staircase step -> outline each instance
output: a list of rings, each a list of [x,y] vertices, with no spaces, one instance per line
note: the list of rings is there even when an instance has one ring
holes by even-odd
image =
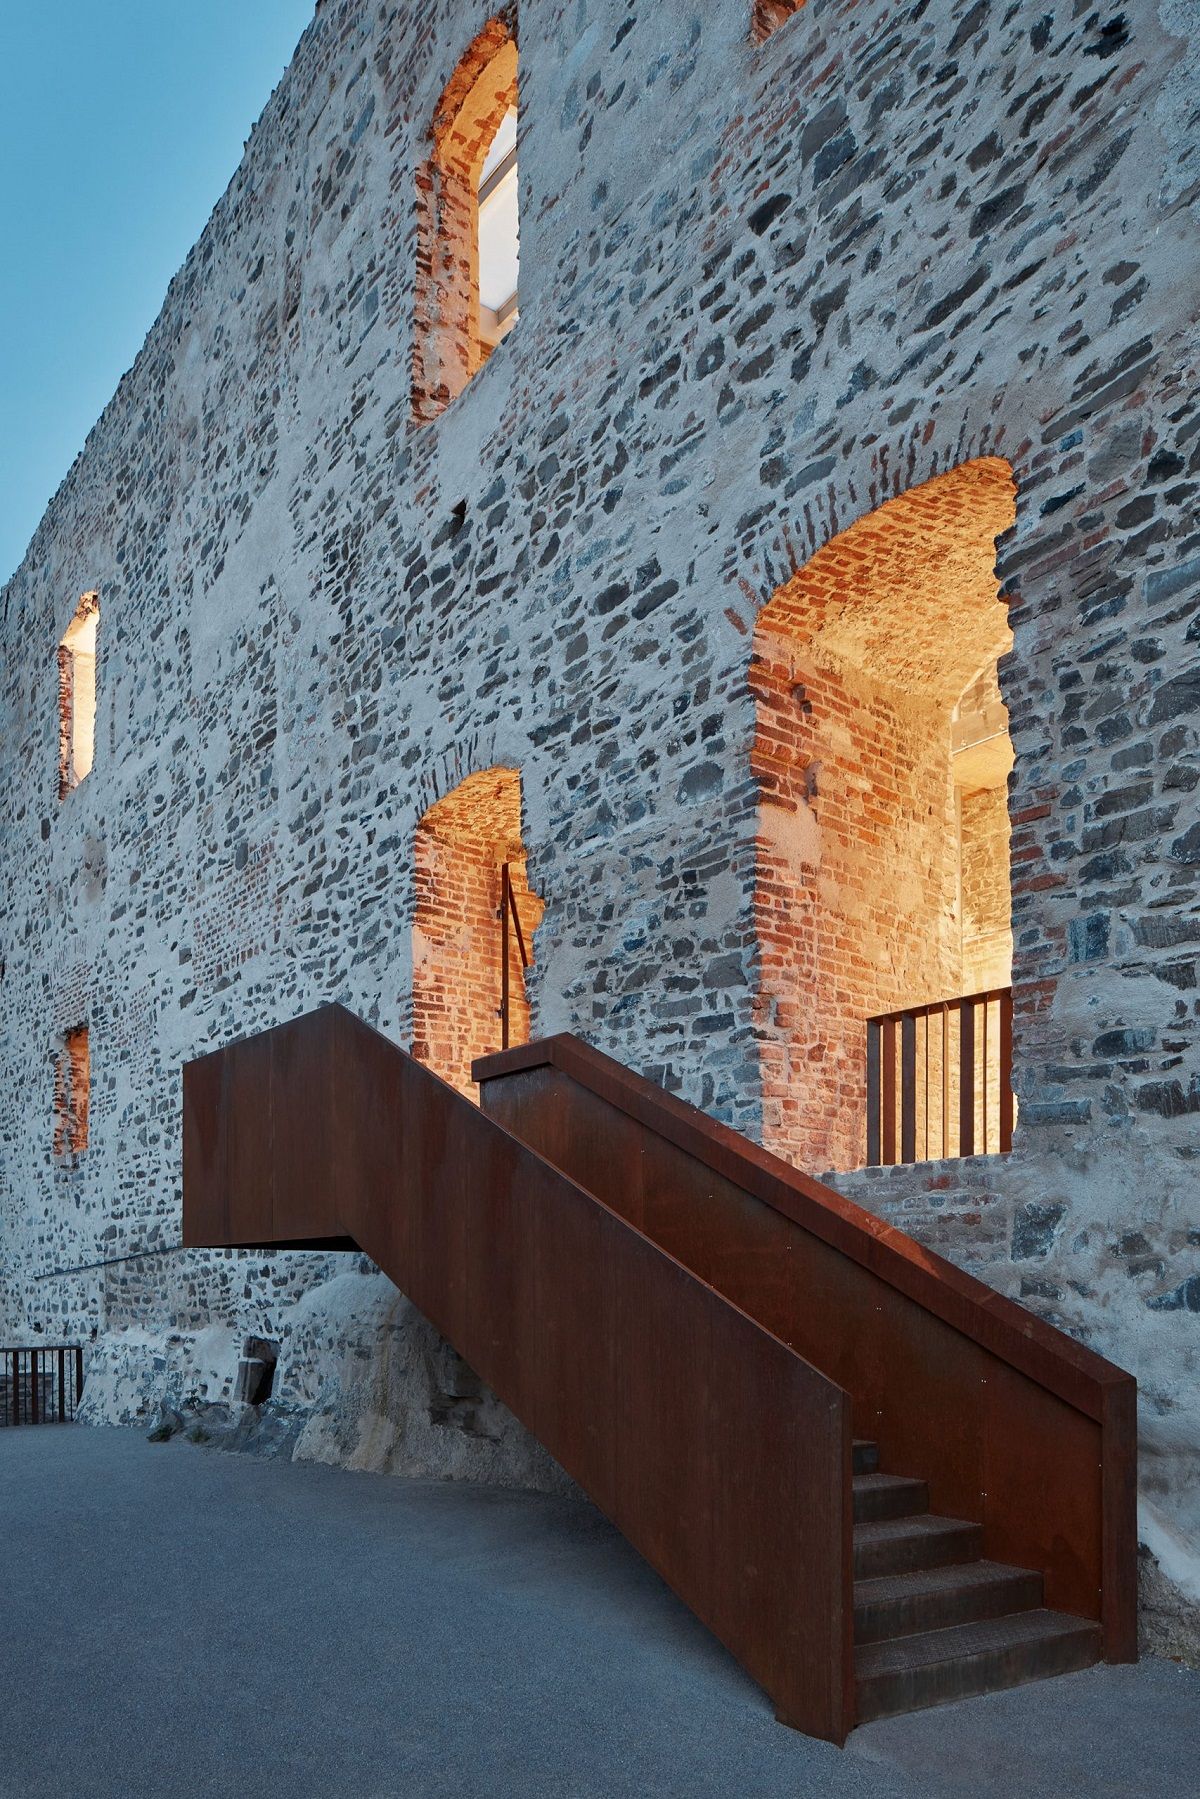
[[[856,1581],[979,1559],[982,1545],[982,1529],[975,1523],[925,1513],[914,1516],[857,1524],[854,1531],[854,1576]]]
[[[1037,1572],[982,1560],[857,1581],[854,1588],[854,1634],[856,1644],[861,1645],[1040,1608],[1043,1600],[1043,1577]]]
[[[853,1519],[858,1523],[909,1516],[927,1512],[929,1503],[927,1484],[923,1481],[902,1476],[873,1472],[853,1477]]]
[[[877,1443],[872,1440],[862,1439],[853,1439],[853,1475],[873,1473],[878,1469],[879,1455]]]
[[[860,1723],[1092,1666],[1100,1657],[1100,1626],[1092,1621],[1044,1609],[1040,1609],[869,1644],[855,1651],[857,1712]]]

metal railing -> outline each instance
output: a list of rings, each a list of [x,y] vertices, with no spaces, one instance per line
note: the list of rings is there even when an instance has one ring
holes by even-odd
[[[73,1421],[83,1388],[83,1348],[79,1345],[0,1347],[0,1426]]]
[[[875,1166],[1010,1151],[1014,1119],[1012,1080],[1012,989],[1003,988],[935,1002],[867,1019],[866,1076],[867,1100],[867,1166]]]
[[[498,1012],[501,1022],[501,1049],[510,1048],[511,1016],[510,965],[510,918],[515,937],[523,973],[530,965],[511,878],[509,862],[504,862],[501,871],[501,902],[499,913],[501,924],[501,1004]]]

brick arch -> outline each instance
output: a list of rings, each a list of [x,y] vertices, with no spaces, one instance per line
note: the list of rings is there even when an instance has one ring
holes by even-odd
[[[753,0],[751,11],[751,37],[754,42],[762,42],[804,7],[805,0]]]
[[[461,1091],[475,1096],[470,1070],[472,1058],[501,1048],[501,870],[507,862],[527,950],[532,961],[534,935],[545,907],[529,887],[522,831],[522,786],[518,769],[496,766],[470,774],[425,811],[414,837],[415,900],[413,921],[412,1032],[413,1054]],[[531,1018],[529,995],[514,937],[510,932],[510,1042],[528,1041]]]
[[[996,541],[1015,521],[1015,485],[1008,461],[979,457],[887,500],[833,536],[779,586],[757,618],[749,676],[757,720],[751,765],[758,791],[754,912],[759,960],[755,1020],[763,1082],[764,1139],[771,1148],[812,1169],[851,1169],[864,1161],[864,1022],[870,1015],[970,991],[976,935],[989,986],[1010,943],[1007,843],[1006,768],[995,759],[1007,743],[1006,716],[991,763],[975,775],[992,799],[970,809],[971,829],[964,838],[962,799],[952,764],[955,725],[965,706],[1001,704],[994,669],[1012,640],[996,573]],[[964,934],[963,845],[970,838],[973,856],[1001,862],[1004,880],[970,884],[971,938]]]
[[[507,8],[486,24],[461,58],[440,99],[430,125],[431,149],[417,176],[418,231],[413,344],[413,418],[420,423],[436,417],[461,392],[486,357],[479,321],[478,224],[477,182],[489,149],[503,118],[517,102],[516,8]]]

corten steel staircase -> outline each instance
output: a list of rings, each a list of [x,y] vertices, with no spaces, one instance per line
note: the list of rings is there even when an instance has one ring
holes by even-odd
[[[345,1010],[332,1006],[189,1063],[184,1072],[184,1241],[191,1246],[361,1247],[385,1270],[773,1698],[781,1721],[840,1743],[856,1722],[1107,1660],[1135,1659],[1134,1381],[1124,1373],[854,1205],[569,1036],[477,1062],[479,1109]]]

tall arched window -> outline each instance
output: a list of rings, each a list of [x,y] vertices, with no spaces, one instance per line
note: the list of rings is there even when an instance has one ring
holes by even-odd
[[[1013,472],[999,457],[963,464],[883,504],[830,540],[776,593],[758,617],[750,676],[757,716],[753,766],[760,790],[755,905],[760,990],[758,1020],[766,1145],[814,1172],[1001,1149],[1011,1118],[1003,1087],[1012,949],[1007,780],[1013,757],[996,665],[1012,643],[1006,607],[997,594],[996,540],[1015,520]],[[881,1093],[871,1108],[873,1035]]]
[[[418,422],[434,417],[455,398],[518,319],[517,49],[511,12],[491,20],[465,53],[444,93],[432,126],[433,149],[418,178],[419,239],[414,330],[413,413]]]

